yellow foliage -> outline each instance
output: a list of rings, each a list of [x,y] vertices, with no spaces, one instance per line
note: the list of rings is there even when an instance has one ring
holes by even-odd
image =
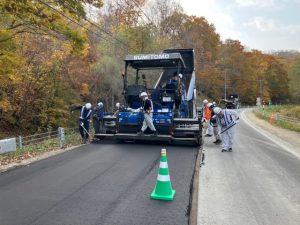
[[[82,83],[80,87],[80,94],[85,95],[87,95],[89,92],[89,85],[86,83]]]
[[[12,109],[12,106],[8,100],[9,99],[4,99],[0,100],[0,108],[3,112],[7,113],[8,112]]]

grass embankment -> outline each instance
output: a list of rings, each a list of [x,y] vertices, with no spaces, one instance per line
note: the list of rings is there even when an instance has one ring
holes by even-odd
[[[300,106],[290,105],[282,105],[278,106],[266,106],[264,111],[261,107],[260,109],[255,111],[256,116],[269,122],[275,125],[280,127],[298,132],[300,132],[300,123],[297,123],[281,119],[278,120],[270,118],[273,114],[278,113],[282,116],[293,118],[300,120]]]
[[[45,152],[60,150],[59,143],[59,142],[58,138],[52,138],[47,140],[33,144],[25,145],[22,149],[18,148],[15,152],[11,152],[0,154],[0,165],[7,165],[14,162],[19,164],[22,160],[32,158],[36,156],[40,155]],[[73,146],[78,145],[81,143],[81,138],[79,134],[79,133],[74,131],[69,133],[65,135],[65,139],[64,148]]]

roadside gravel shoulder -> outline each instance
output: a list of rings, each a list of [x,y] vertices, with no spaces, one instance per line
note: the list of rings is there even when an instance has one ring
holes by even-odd
[[[300,157],[300,133],[298,132],[292,131],[272,125],[266,121],[261,119],[256,116],[252,110],[253,109],[249,109],[244,111],[244,113],[248,120],[253,124],[255,124],[255,126],[258,130],[262,130],[262,131],[266,137],[267,136],[272,139],[276,142],[280,143],[285,149],[292,153],[296,156]]]

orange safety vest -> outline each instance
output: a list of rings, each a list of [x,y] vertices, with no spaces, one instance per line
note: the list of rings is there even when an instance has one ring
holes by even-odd
[[[210,120],[211,116],[211,112],[209,108],[206,106],[205,106],[203,110],[204,110],[204,115],[203,116],[206,120]]]

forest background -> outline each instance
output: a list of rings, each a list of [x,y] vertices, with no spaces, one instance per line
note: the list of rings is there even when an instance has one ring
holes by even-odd
[[[227,93],[238,93],[243,104],[254,105],[257,97],[262,96],[264,100],[277,104],[300,104],[300,55],[298,51],[284,50],[277,52],[265,53],[242,45],[239,40],[221,40],[213,25],[203,17],[188,16],[177,1],[167,0],[94,0],[0,0],[0,137],[11,135],[50,131],[60,126],[67,127],[76,125],[76,116],[69,113],[70,106],[81,104],[88,101],[94,104],[101,100],[106,106],[106,110],[112,110],[117,101],[122,101],[122,81],[121,74],[124,68],[123,60],[127,54],[144,53],[158,53],[167,48],[194,48],[196,59],[197,90],[202,98],[206,97],[218,101],[224,97],[224,81],[226,75]]]

